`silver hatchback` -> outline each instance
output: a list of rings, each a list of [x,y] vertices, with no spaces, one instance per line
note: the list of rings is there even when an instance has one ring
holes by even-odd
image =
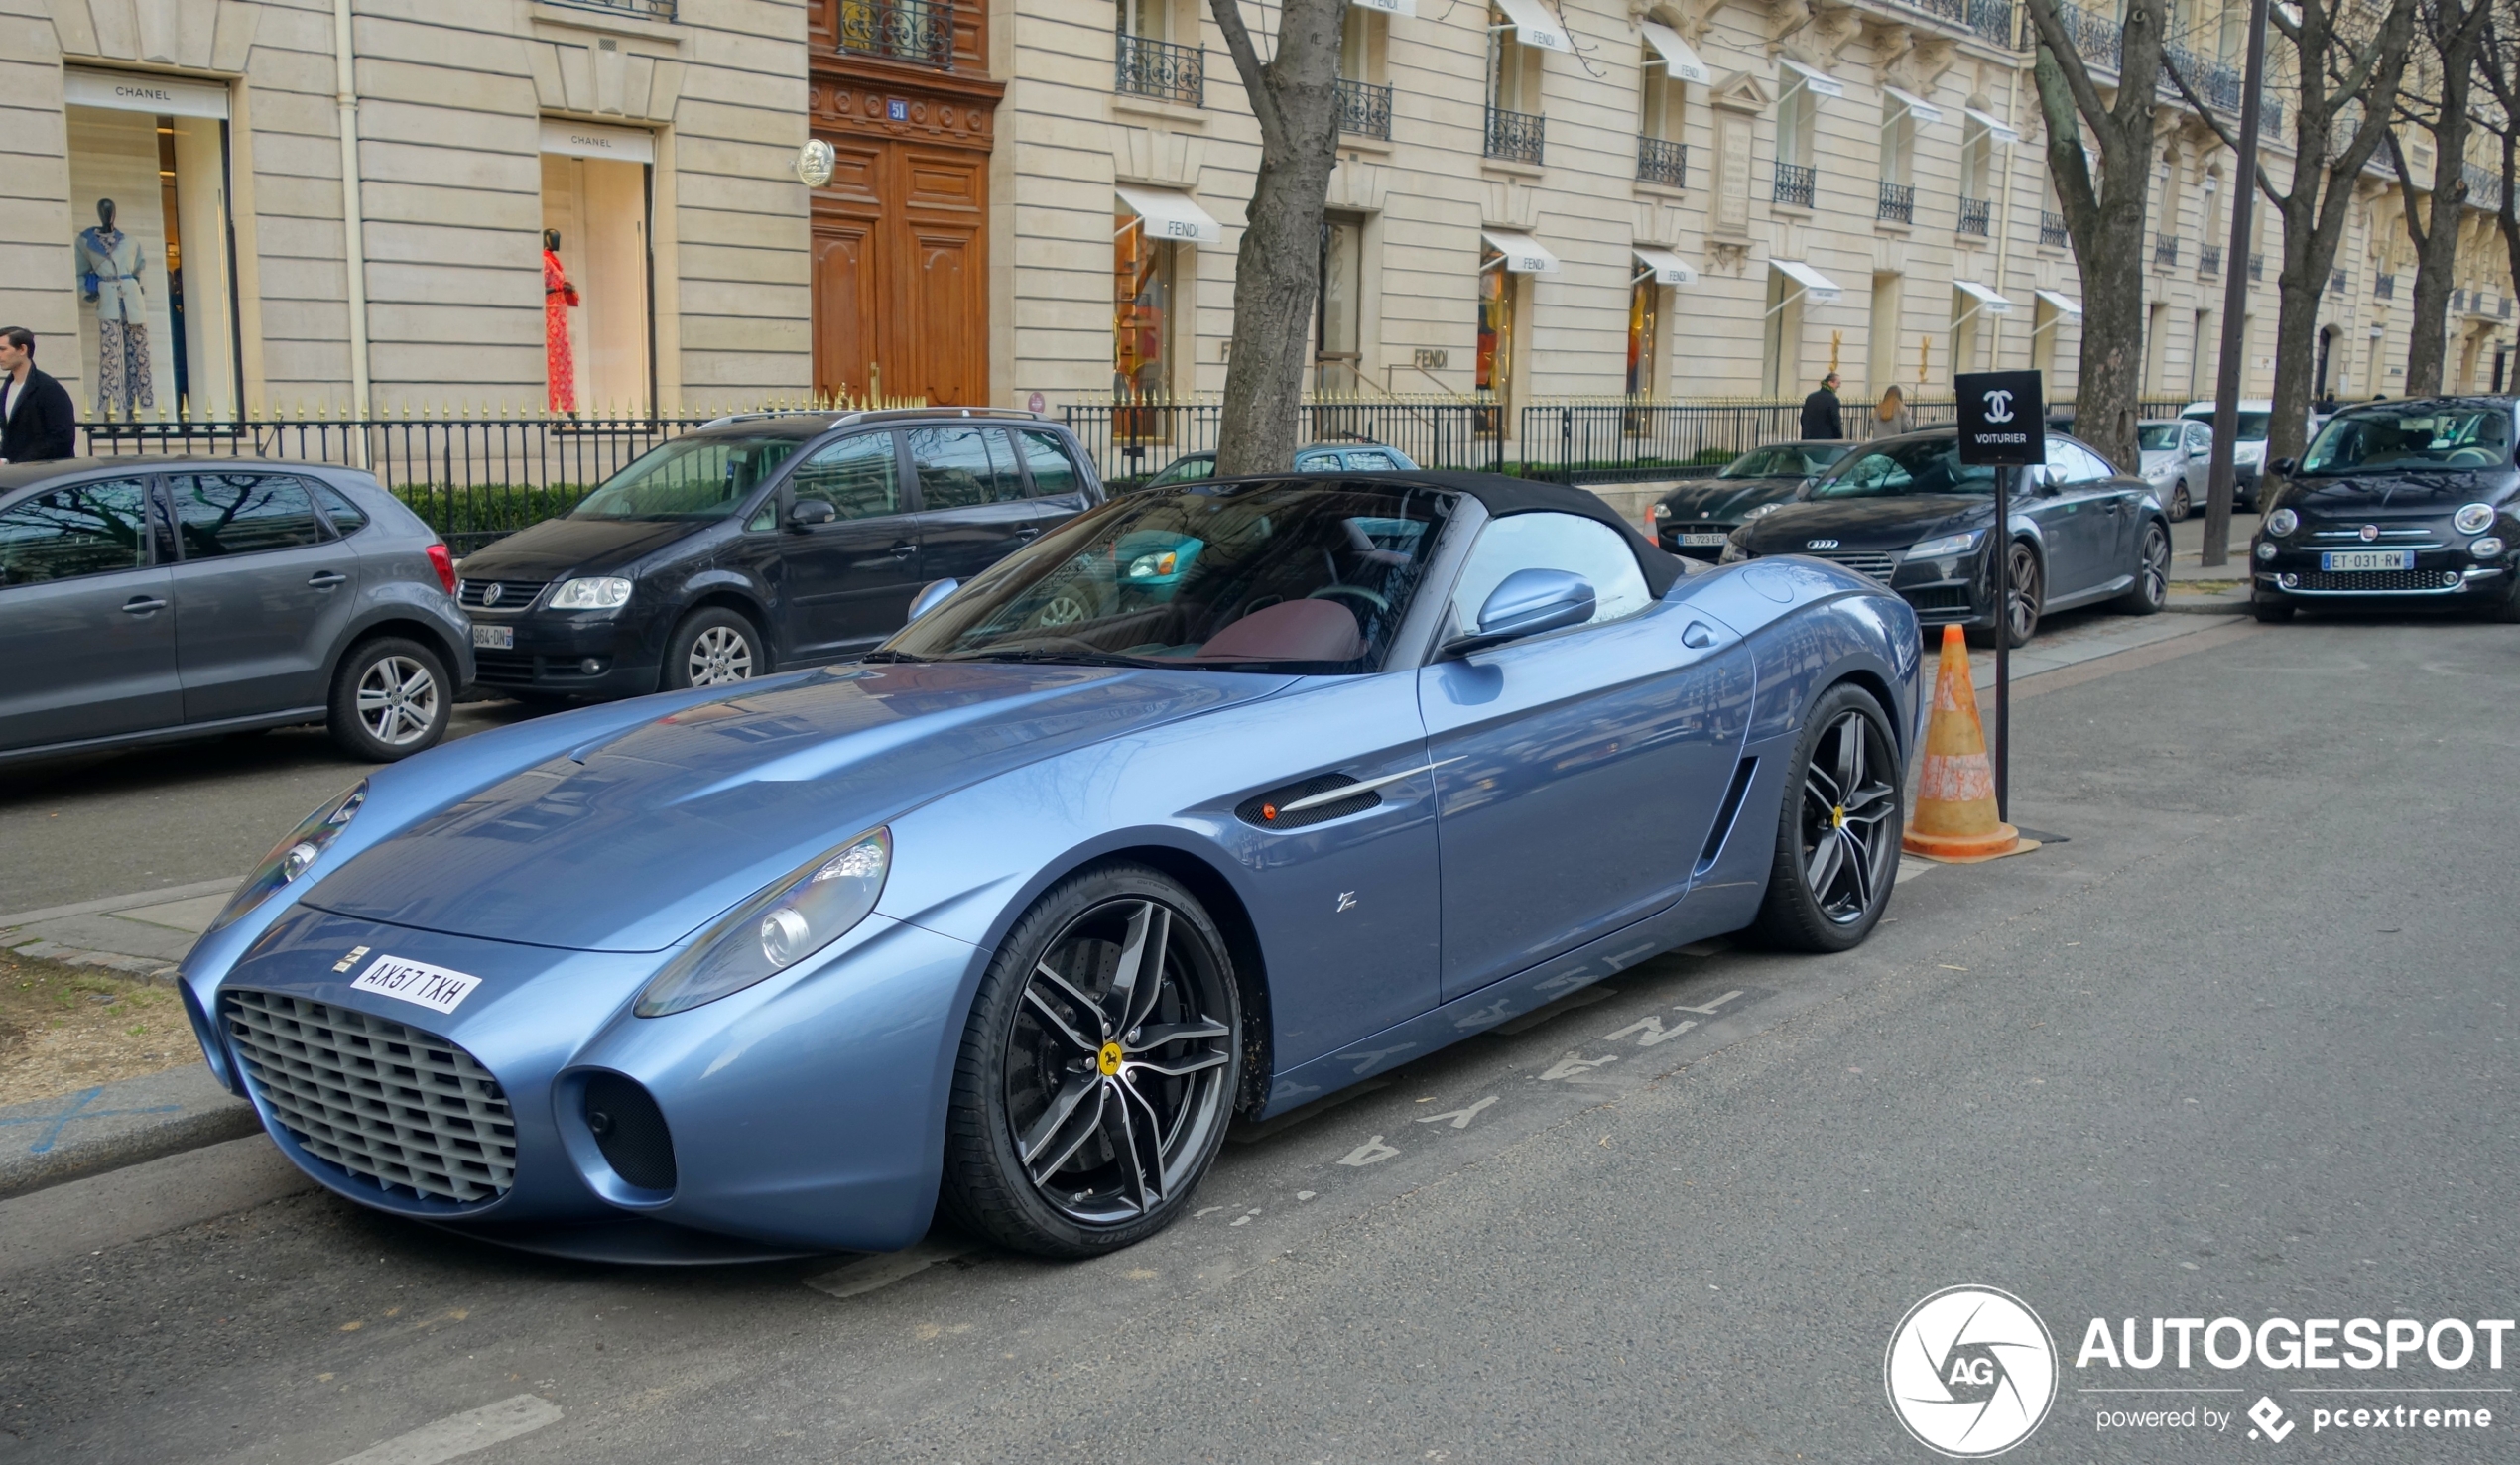
[[[371,761],[393,761],[430,747],[443,735],[456,694],[473,676],[468,620],[454,600],[452,562],[437,534],[365,472],[322,465],[242,459],[85,459],[0,468],[0,762],[321,721],[344,751]]]

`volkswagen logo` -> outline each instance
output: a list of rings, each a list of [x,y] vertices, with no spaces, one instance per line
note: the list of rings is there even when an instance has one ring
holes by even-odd
[[[1832,549],[1838,548],[1840,542],[1835,539],[1814,539],[1807,542],[1806,549],[1816,550]]]
[[[2360,539],[2366,543],[2375,541],[2379,537],[2380,531],[2376,525],[2367,524],[2359,528],[2358,534]]]
[[[2027,1438],[2045,1418],[2057,1393],[2057,1357],[2053,1341],[2042,1321],[2017,1298],[1993,1288],[1963,1285],[1939,1291],[1915,1306],[1896,1328],[1884,1362],[1884,1383],[1894,1414],[1918,1441],[1947,1457],[1975,1458],[2000,1454]]]
[[[494,581],[483,589],[480,603],[485,607],[497,606],[503,597],[503,585]]]

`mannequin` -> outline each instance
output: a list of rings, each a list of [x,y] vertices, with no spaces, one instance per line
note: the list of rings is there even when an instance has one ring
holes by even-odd
[[[558,229],[545,229],[543,237],[543,267],[545,295],[548,398],[551,411],[573,414],[576,410],[573,358],[567,309],[581,304],[578,292],[567,278],[559,254],[562,238]]]
[[[99,373],[95,400],[98,413],[109,417],[155,406],[144,290],[141,278],[144,259],[138,240],[116,227],[117,207],[111,198],[100,198],[96,204],[98,224],[76,235],[74,251],[83,297],[96,305],[99,336]]]

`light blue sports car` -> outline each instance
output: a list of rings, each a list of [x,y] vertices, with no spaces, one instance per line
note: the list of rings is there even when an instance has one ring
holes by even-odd
[[[1922,719],[1918,622],[1878,583],[1815,559],[1687,568],[1582,491],[1482,475],[1394,473],[1213,481],[1125,497],[1086,513],[961,586],[931,585],[908,628],[861,662],[585,709],[486,732],[379,772],[282,840],[184,963],[186,1001],[213,1071],[256,1105],[274,1142],[322,1185],[370,1207],[551,1254],[693,1262],[911,1244],[939,1209],[1013,1248],[1073,1258],[1130,1244],[1182,1215],[1233,1119],[1269,1117],[1491,1027],[1672,946],[1747,926],[1772,945],[1832,952],[1864,939],[1891,897],[1906,761]]]

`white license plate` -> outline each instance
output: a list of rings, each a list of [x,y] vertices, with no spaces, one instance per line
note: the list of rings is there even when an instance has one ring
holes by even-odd
[[[1728,535],[1721,533],[1684,533],[1676,536],[1677,543],[1684,547],[1719,547],[1728,543]]]
[[[2353,550],[2349,551],[2322,551],[2321,568],[2326,571],[2373,571],[2408,570],[2414,568],[2414,550]]]
[[[474,625],[472,629],[472,645],[477,649],[513,650],[514,645],[514,628],[509,626]]]

